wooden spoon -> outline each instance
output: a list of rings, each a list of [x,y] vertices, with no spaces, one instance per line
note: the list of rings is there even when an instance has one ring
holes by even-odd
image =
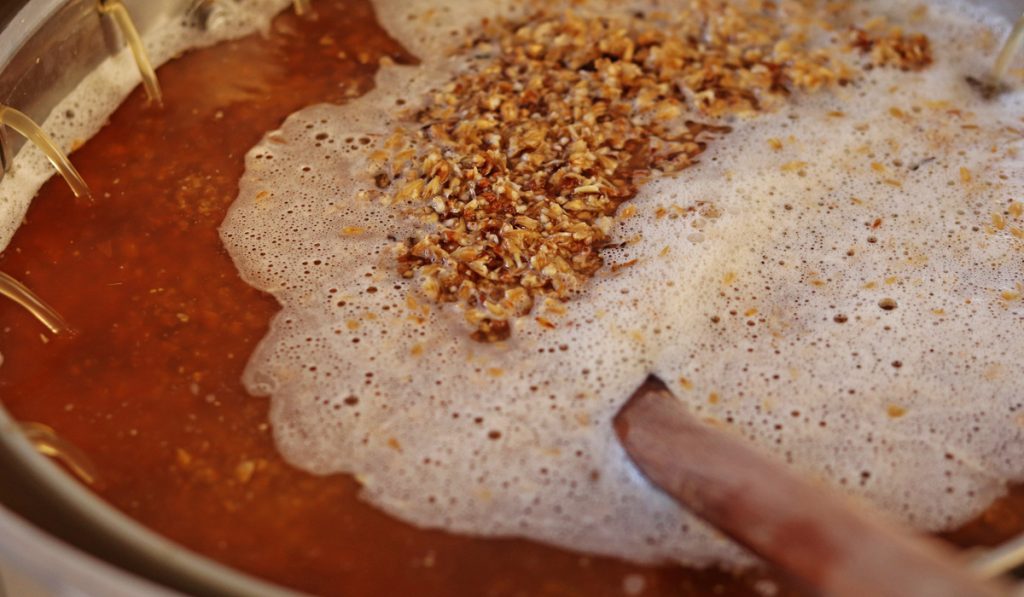
[[[934,539],[911,535],[908,531],[838,494],[799,477],[787,467],[749,445],[742,437],[715,423],[700,421],[659,381],[653,379],[643,385],[617,415],[614,426],[623,445],[644,475],[686,508],[767,561],[821,593],[834,596],[957,597],[1007,595],[1007,591],[972,576],[952,550]]]

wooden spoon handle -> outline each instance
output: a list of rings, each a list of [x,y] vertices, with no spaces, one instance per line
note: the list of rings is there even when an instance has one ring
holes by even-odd
[[[869,513],[842,496],[799,478],[786,467],[748,445],[742,438],[692,417],[682,403],[660,384],[645,384],[616,417],[615,426],[622,444],[644,474],[689,510],[769,562],[825,594],[839,596],[954,597],[1006,595],[1003,591],[972,576],[950,549],[933,539],[912,536],[874,513]]]

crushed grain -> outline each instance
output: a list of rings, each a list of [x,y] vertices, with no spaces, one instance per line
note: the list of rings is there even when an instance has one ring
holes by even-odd
[[[570,11],[555,15],[538,14],[523,23],[490,22],[460,51],[472,65],[453,80],[441,83],[424,108],[411,116],[416,126],[396,132],[371,174],[391,202],[421,223],[421,232],[395,248],[400,274],[418,281],[420,290],[434,302],[460,304],[476,340],[499,341],[511,335],[510,320],[533,312],[535,305],[568,302],[603,265],[601,250],[609,244],[616,215],[628,218],[629,210],[618,210],[649,177],[677,172],[695,163],[710,141],[729,133],[728,120],[778,108],[794,93],[850,84],[868,64],[853,68],[842,57],[865,54],[870,65],[917,69],[931,62],[928,40],[922,35],[907,36],[878,22],[865,29],[849,29],[841,42],[811,43],[829,29],[798,3],[699,1],[671,15],[595,16]],[[806,162],[789,164],[801,174]]]

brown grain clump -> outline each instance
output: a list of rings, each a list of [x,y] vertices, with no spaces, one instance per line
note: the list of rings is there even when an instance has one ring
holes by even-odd
[[[930,42],[926,35],[920,34],[905,35],[900,28],[893,27],[881,33],[870,33],[858,28],[851,28],[849,33],[850,45],[869,56],[872,64],[876,66],[890,66],[910,71],[921,70],[932,63],[932,56]]]
[[[509,336],[511,318],[530,313],[536,303],[556,307],[573,296],[603,264],[601,249],[609,244],[617,208],[635,194],[639,185],[652,175],[676,172],[694,163],[708,141],[729,131],[723,118],[753,115],[783,103],[790,93],[850,82],[858,72],[842,62],[833,49],[808,43],[817,21],[797,4],[696,2],[672,15],[640,14],[612,17],[579,14],[537,15],[524,23],[491,22],[458,53],[470,66],[438,91],[414,118],[417,130],[410,144],[393,150],[373,176],[395,203],[411,204],[423,232],[401,245],[398,258],[401,275],[418,280],[422,291],[434,301],[459,303],[478,340],[495,341]]]

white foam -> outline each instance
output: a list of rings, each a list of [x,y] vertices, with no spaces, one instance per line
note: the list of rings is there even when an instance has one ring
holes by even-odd
[[[139,74],[130,50],[126,48],[104,61],[51,110],[49,117],[40,125],[63,151],[70,152],[75,145],[88,139],[100,130],[108,118],[139,82]],[[187,17],[176,19],[166,18],[151,29],[142,39],[154,68],[188,50],[212,45],[221,41],[238,38],[256,31],[267,30],[272,16],[289,4],[288,0],[247,0],[236,5],[220,3],[220,8],[211,18],[206,29],[200,28]],[[41,151],[29,144],[18,153],[11,169],[0,182],[0,251],[6,246],[23,219],[29,205],[41,186],[55,171]]]
[[[274,295],[283,307],[247,367],[244,381],[252,393],[271,396],[271,418],[278,447],[291,463],[318,474],[350,472],[363,483],[365,499],[412,524],[486,536],[522,536],[574,549],[649,562],[667,560],[696,564],[744,561],[745,555],[650,486],[627,460],[610,428],[613,415],[650,372],[659,375],[696,413],[721,420],[792,465],[923,529],[949,528],[979,512],[1013,480],[1024,480],[1024,306],[999,294],[1024,281],[1021,264],[1024,241],[1002,230],[987,230],[991,214],[1024,197],[1020,91],[984,105],[963,82],[964,72],[978,73],[991,58],[978,48],[987,25],[939,8],[916,27],[938,40],[935,66],[918,74],[877,70],[855,87],[799,99],[783,112],[746,122],[703,155],[701,165],[647,185],[633,203],[639,212],[616,230],[617,239],[637,241],[606,253],[610,262],[639,261],[617,273],[606,267],[551,331],[526,318],[515,323],[511,341],[491,346],[472,342],[456,309],[408,303],[415,288],[396,275],[391,247],[411,231],[395,210],[358,195],[370,187],[366,157],[393,128],[399,99],[414,103],[458,64],[445,59],[449,28],[474,23],[482,3],[460,3],[441,19],[429,11],[450,3],[378,2],[384,26],[426,59],[420,67],[384,66],[373,92],[344,106],[314,105],[295,114],[249,153],[239,195],[222,228],[222,236],[246,281]],[[722,215],[658,217],[659,207],[689,207],[712,201]],[[958,115],[934,103],[936,99],[963,110]],[[892,311],[879,307],[882,298],[897,301]],[[771,137],[783,140],[782,150],[769,150]]]

